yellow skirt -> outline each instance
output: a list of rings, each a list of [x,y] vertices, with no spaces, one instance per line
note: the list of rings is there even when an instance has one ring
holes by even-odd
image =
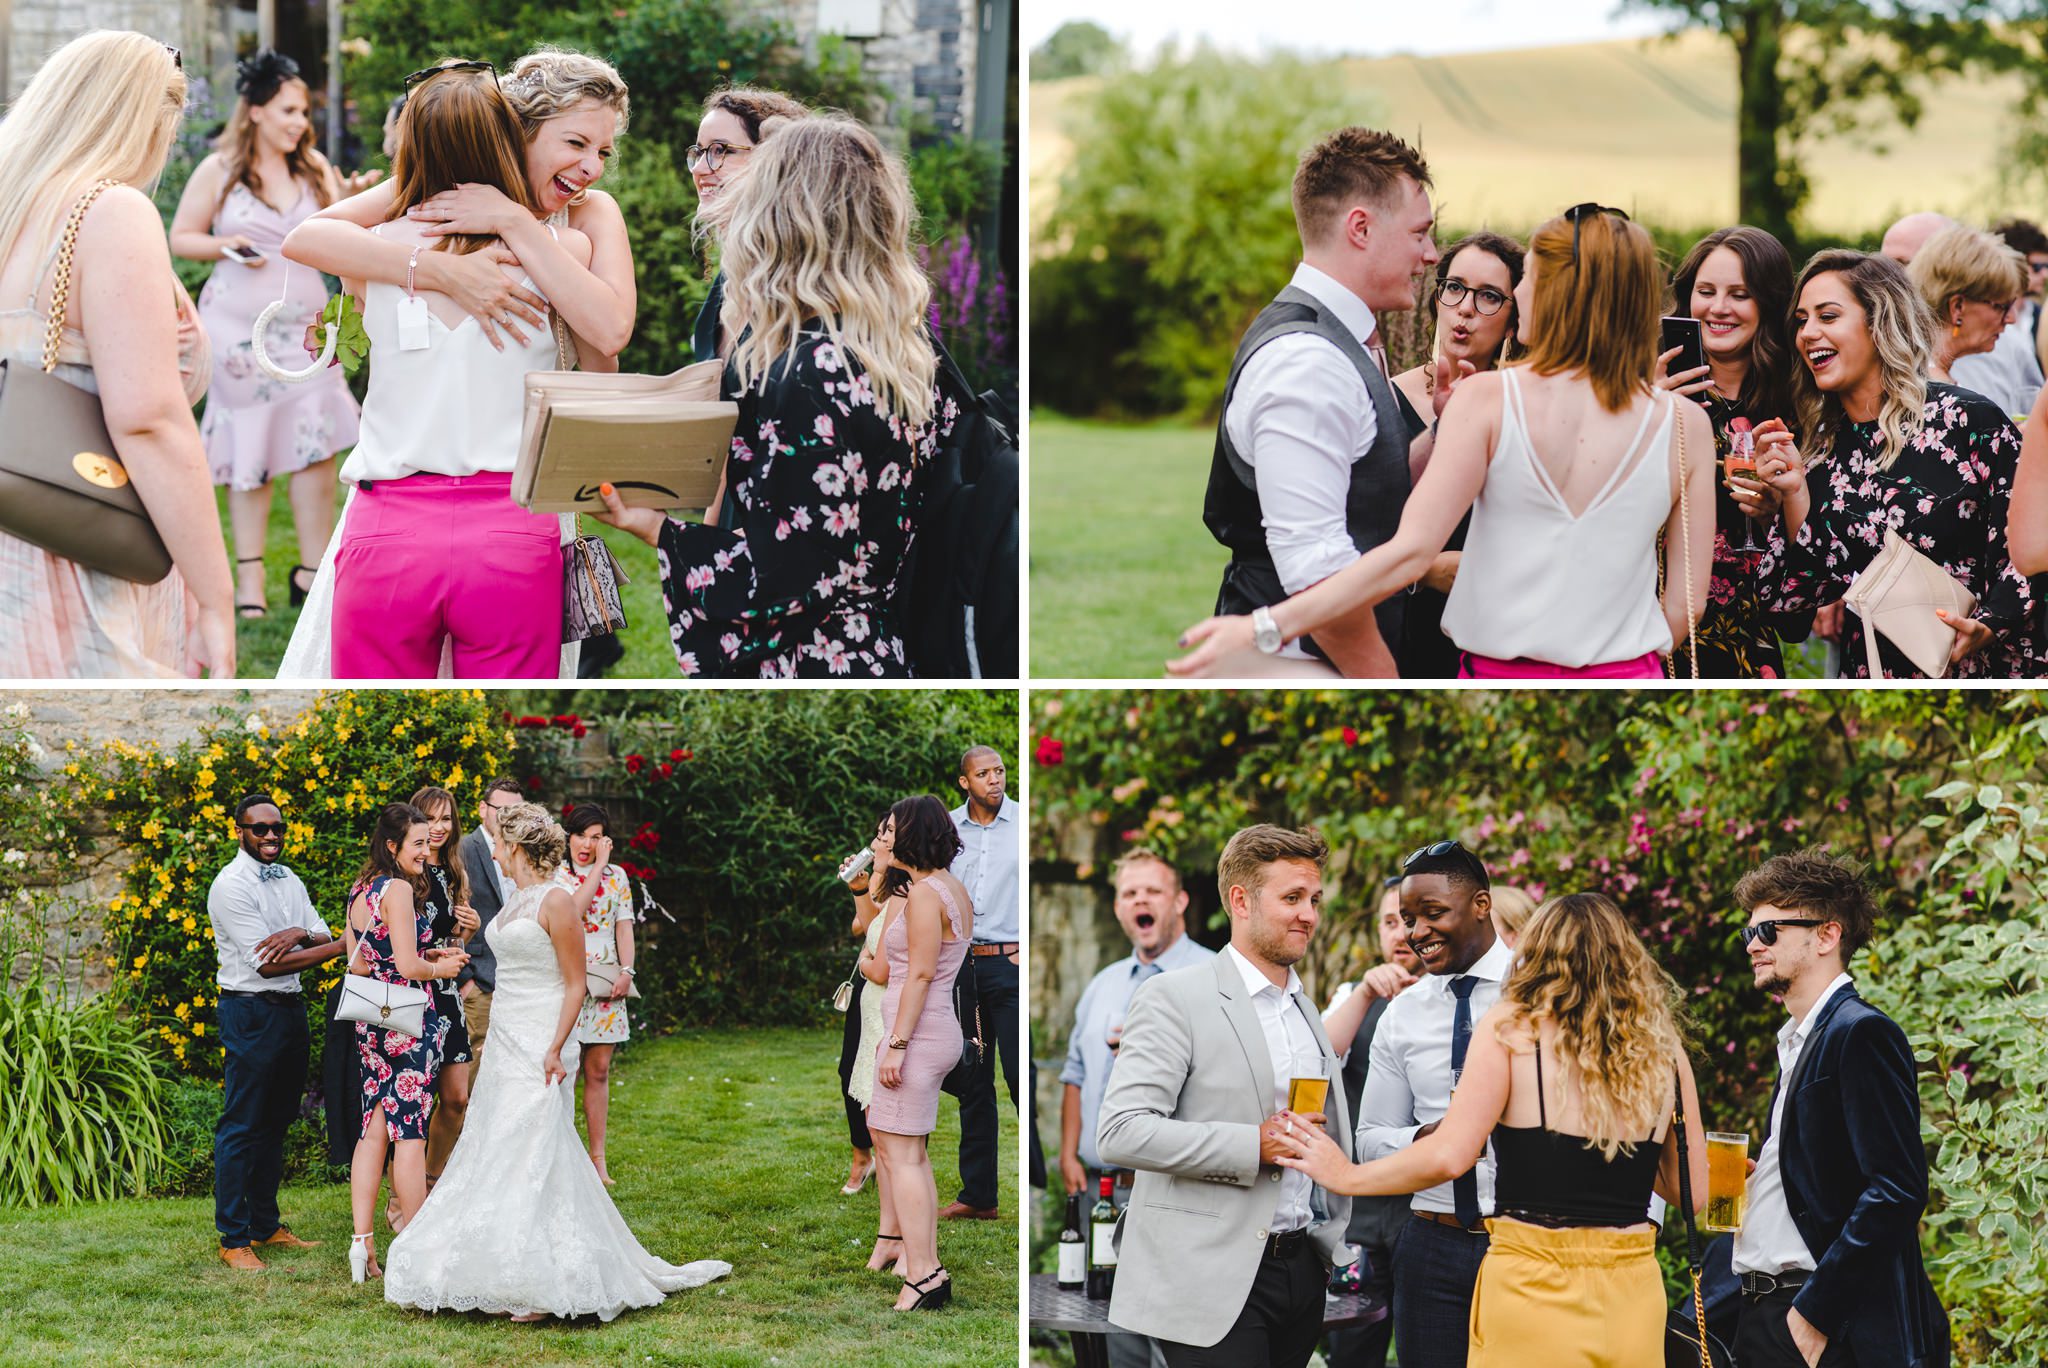
[[[1553,1229],[1503,1217],[1485,1221],[1491,1240],[1477,1279],[1471,1307],[1468,1368],[1642,1368],[1662,1364],[1666,1306],[1661,1276],[1653,1253],[1654,1232],[1593,1228]]]

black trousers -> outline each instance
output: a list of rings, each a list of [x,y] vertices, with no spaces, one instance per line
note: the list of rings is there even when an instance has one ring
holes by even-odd
[[[842,1051],[839,1062],[839,1075],[842,1086],[842,1100],[846,1113],[850,1142],[854,1148],[866,1150],[873,1146],[866,1122],[865,1108],[851,1096],[848,1090],[861,1036],[861,996],[872,987],[863,976],[856,972],[852,979],[852,997],[844,1017]]]
[[[1806,1360],[1795,1345],[1786,1318],[1799,1289],[1782,1289],[1762,1296],[1742,1295],[1737,1332],[1733,1350],[1740,1368],[1807,1368]],[[1855,1368],[1856,1359],[1844,1337],[1830,1340],[1819,1361],[1820,1368]]]
[[[223,1110],[215,1135],[216,1225],[223,1248],[246,1247],[275,1233],[281,1223],[276,1197],[283,1169],[285,1136],[303,1098],[309,1063],[309,1035],[304,1005],[296,994],[271,997],[223,993],[216,1015],[224,1052]]]
[[[1169,1368],[1305,1368],[1320,1336],[1329,1269],[1312,1246],[1304,1240],[1294,1253],[1283,1258],[1263,1257],[1244,1307],[1230,1330],[1214,1346],[1198,1347],[1162,1339],[1157,1341]]]
[[[1020,998],[1020,967],[1002,955],[969,955],[966,972],[973,972],[984,1040],[988,1046],[960,1099],[961,1132],[959,1163],[962,1185],[957,1200],[974,1209],[995,1209],[999,1198],[998,1163],[999,1112],[995,1086],[996,1053],[1000,1052],[1002,1072],[1013,1108],[1017,1104],[1018,1044],[1017,1024]]]
[[[1393,1338],[1391,1307],[1394,1275],[1393,1243],[1369,1238],[1358,1242],[1366,1261],[1361,1289],[1390,1306],[1389,1315],[1369,1325],[1344,1327],[1331,1330],[1325,1339],[1325,1359],[1330,1368],[1385,1368]],[[1383,1200],[1374,1198],[1354,1198],[1353,1202]],[[1407,1202],[1405,1196],[1393,1200]],[[1358,1223],[1354,1218],[1353,1234]]]
[[[1479,1269],[1490,1243],[1489,1237],[1440,1225],[1411,1214],[1399,1235],[1394,1252],[1392,1320],[1395,1328],[1395,1343],[1402,1368],[1464,1368],[1468,1360],[1471,1303]]]

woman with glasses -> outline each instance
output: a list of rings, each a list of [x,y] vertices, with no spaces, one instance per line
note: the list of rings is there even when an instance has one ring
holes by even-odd
[[[1528,348],[1526,363],[1457,380],[1430,461],[1393,538],[1346,568],[1254,618],[1213,618],[1190,629],[1181,643],[1199,648],[1167,667],[1175,675],[1197,674],[1232,651],[1254,648],[1269,654],[1327,621],[1363,610],[1420,579],[1468,509],[1473,520],[1442,628],[1462,651],[1461,678],[1653,678],[1662,675],[1661,657],[1686,640],[1708,581],[1712,509],[1710,429],[1703,411],[1651,384],[1664,285],[1651,238],[1619,211],[1583,204],[1543,224],[1533,236],[1516,296],[1519,340]]]
[[[1658,357],[1658,385],[1700,403],[1713,425],[1713,457],[1725,474],[1716,482],[1712,572],[1695,637],[1701,678],[1780,678],[1785,674],[1781,640],[1803,641],[1811,630],[1812,612],[1772,615],[1763,609],[1755,571],[1765,548],[1760,537],[1780,506],[1775,487],[1763,480],[1724,472],[1731,451],[1753,456],[1759,432],[1787,430],[1795,415],[1791,397],[1793,358],[1790,321],[1793,272],[1790,256],[1775,236],[1754,227],[1736,226],[1715,231],[1694,244],[1673,277],[1677,312],[1700,321],[1706,366],[1671,374],[1676,348]]]
[[[171,265],[160,216],[145,190],[159,178],[182,115],[188,85],[178,52],[142,33],[92,32],[68,42],[43,63],[0,124],[0,356],[16,374],[40,371],[99,398],[115,451],[169,553],[174,569],[156,584],[137,584],[55,555],[0,524],[0,656],[9,675],[39,678],[233,676],[236,658],[232,579],[204,448],[191,412],[212,374],[207,338]],[[59,264],[66,223],[80,215],[74,251]]]
[[[1680,1037],[1675,1007],[1679,994],[1614,903],[1602,894],[1582,892],[1545,903],[1525,926],[1498,1001],[1473,1025],[1459,1083],[1440,1125],[1403,1151],[1354,1165],[1320,1127],[1283,1113],[1278,1164],[1307,1174],[1325,1190],[1357,1196],[1404,1194],[1446,1183],[1471,1169],[1492,1142],[1496,1214],[1484,1221],[1490,1239],[1470,1302],[1468,1363],[1474,1368],[1550,1368],[1662,1362],[1666,1300],[1655,1252],[1657,1229],[1644,1217],[1652,1190],[1677,1205],[1683,1192],[1675,1107],[1683,1106],[1686,1180],[1697,1212],[1707,1201],[1707,1162],[1695,1080]]]
[[[941,398],[926,315],[931,289],[909,244],[912,203],[906,169],[863,125],[842,115],[799,119],[749,154],[751,170],[723,203],[721,236],[728,286],[721,317],[729,333],[744,320],[725,370],[723,395],[739,406],[728,469],[730,516],[721,527],[682,522],[654,509],[626,509],[608,483],[604,519],[658,548],[672,641],[683,675],[908,677],[898,591],[924,508],[923,471],[951,427],[958,406]]]
[[[1927,377],[1943,384],[1958,384],[1950,369],[1958,358],[1992,352],[2030,283],[2025,257],[1990,234],[1958,224],[1935,235],[1916,254],[1907,272],[1938,323]]]
[[[1524,247],[1510,238],[1484,230],[1461,239],[1443,252],[1436,267],[1436,328],[1431,360],[1393,377],[1394,389],[1416,415],[1435,412],[1433,401],[1439,374],[1451,385],[1464,375],[1487,370],[1515,355],[1514,291],[1522,275]],[[1457,675],[1458,652],[1440,628],[1446,595],[1469,529],[1469,513],[1450,537],[1445,550],[1413,592],[1404,612],[1401,661],[1411,677],[1448,678]],[[1417,473],[1426,468],[1432,438],[1426,434],[1410,444],[1410,461]]]
[[[544,678],[558,675],[561,657],[561,521],[519,508],[508,492],[519,445],[525,376],[557,365],[557,341],[543,328],[513,347],[495,347],[456,300],[417,280],[418,262],[486,251],[500,243],[494,235],[435,232],[403,213],[460,184],[486,184],[534,209],[517,118],[488,68],[468,62],[429,70],[413,88],[401,120],[401,147],[391,189],[391,219],[372,231],[406,255],[406,285],[343,278],[345,289],[362,300],[362,323],[376,357],[364,406],[362,438],[343,467],[342,480],[356,487],[323,577],[332,583],[331,662],[334,677],[433,679],[447,656],[457,678]],[[572,228],[549,229],[572,260],[588,267],[592,243]],[[491,267],[531,291],[534,281],[511,265]]]
[[[686,152],[687,165],[699,197],[698,223],[715,234],[723,216],[721,205],[727,190],[740,183],[751,166],[753,150],[781,124],[808,116],[808,107],[781,92],[747,87],[735,87],[714,93],[705,103],[696,141]],[[723,331],[720,319],[725,295],[725,277],[722,269],[713,279],[693,329],[693,355],[699,361],[727,356],[733,339]]]
[[[1926,379],[1934,344],[1936,319],[1902,267],[1887,258],[1842,249],[1817,253],[1802,272],[1795,294],[1795,339],[1801,361],[1794,374],[1794,399],[1809,463],[1791,456],[1793,470],[1809,465],[1801,479],[1783,478],[1783,515],[1770,527],[1770,551],[1758,568],[1768,611],[1805,611],[1841,598],[1894,532],[1960,582],[1977,600],[1968,618],[1929,608],[1929,627],[1937,621],[1955,633],[1946,666],[1960,677],[2033,678],[2048,668],[2027,580],[2010,562],[2006,544],[2007,509],[2021,445],[2019,433],[1996,405],[1971,391]],[[1871,677],[1865,626],[1849,613],[1842,642],[1844,676]],[[1878,673],[1887,678],[1921,677],[1906,654],[1880,638],[1877,643]]]

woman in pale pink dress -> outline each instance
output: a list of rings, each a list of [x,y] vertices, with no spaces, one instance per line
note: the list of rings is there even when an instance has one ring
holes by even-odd
[[[49,58],[0,123],[0,294],[0,359],[24,370],[39,368],[53,302],[54,263],[65,222],[93,188],[107,181],[81,220],[54,375],[99,396],[116,451],[170,553],[174,569],[155,585],[136,584],[81,566],[0,530],[0,676],[173,678],[206,668],[219,678],[234,675],[235,651],[231,577],[202,447],[191,412],[210,375],[206,339],[171,268],[159,213],[142,189],[161,174],[188,88],[179,53],[143,33],[93,32],[74,39]]]
[[[336,491],[334,454],[355,445],[360,413],[340,367],[327,368],[301,384],[281,381],[259,370],[252,349],[253,324],[263,309],[283,297],[288,301],[266,328],[266,349],[282,366],[302,366],[301,340],[328,300],[319,272],[289,266],[279,251],[288,232],[342,195],[342,180],[314,145],[307,87],[291,58],[265,48],[237,65],[238,103],[215,152],[199,163],[185,189],[170,231],[171,250],[182,257],[218,263],[200,295],[200,313],[213,345],[214,375],[201,431],[215,483],[228,486],[237,564],[237,612],[252,618],[266,615],[264,552],[274,479],[287,478],[300,556],[289,581],[291,604],[302,603],[332,529]]]

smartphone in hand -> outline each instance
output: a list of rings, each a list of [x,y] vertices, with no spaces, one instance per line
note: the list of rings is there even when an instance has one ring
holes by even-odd
[[[266,254],[254,247],[227,246],[222,249],[223,256],[245,264],[254,265],[266,260]]]
[[[1667,374],[1676,375],[1706,366],[1707,362],[1704,350],[1703,326],[1697,318],[1666,316],[1661,319],[1659,353],[1677,348],[1679,354],[1671,361]]]

